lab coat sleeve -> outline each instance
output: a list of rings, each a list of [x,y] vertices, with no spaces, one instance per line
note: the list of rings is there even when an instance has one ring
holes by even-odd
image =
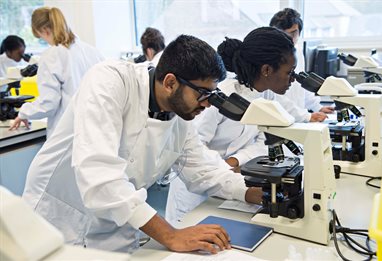
[[[267,152],[267,147],[264,143],[266,139],[264,133],[262,132],[257,132],[259,133],[255,134],[252,140],[247,142],[247,144],[230,157],[233,157],[237,159],[239,163],[239,166],[241,166],[248,162],[250,160],[256,157],[264,155],[267,155],[268,151]]]
[[[39,66],[37,74],[37,82],[39,94],[35,101],[24,103],[19,111],[19,117],[22,119],[40,119],[54,115],[61,101],[61,89],[64,79],[64,71],[67,65],[67,54],[66,56],[62,46],[52,47],[45,52],[39,61]]]
[[[274,100],[278,101],[284,108],[285,110],[295,118],[296,122],[309,122],[311,117],[311,113],[310,113],[304,108],[302,108],[298,106],[290,99],[284,95],[274,94]]]
[[[320,103],[321,100],[319,96],[317,96],[312,92],[310,92],[306,90],[304,90],[305,98],[305,108],[314,112],[317,112],[323,107]]]
[[[212,140],[216,133],[219,124],[223,117],[218,111],[219,110],[215,107],[211,107],[211,108],[206,109],[203,113],[197,116],[193,121],[193,123],[195,127],[198,131],[200,139],[204,144],[207,144]]]
[[[199,194],[203,194],[205,193],[210,196],[215,196],[227,199],[235,199],[243,201],[245,200],[245,194],[247,189],[245,185],[243,176],[228,169],[220,166],[225,165],[218,161],[225,161],[220,157],[216,157],[212,158],[210,153],[206,151],[207,149],[201,142],[196,131],[190,123],[190,127],[187,133],[187,140],[185,145],[186,161],[185,165],[180,176],[182,180],[186,185],[189,191]]]
[[[84,78],[75,102],[74,133],[72,164],[75,170],[77,183],[85,206],[98,217],[113,221],[120,227],[127,223],[137,229],[143,226],[155,215],[156,211],[146,203],[147,192],[144,188],[136,190],[125,171],[127,166],[126,160],[119,156],[119,150],[124,119],[124,112],[129,90],[116,69],[99,64],[92,68]]]

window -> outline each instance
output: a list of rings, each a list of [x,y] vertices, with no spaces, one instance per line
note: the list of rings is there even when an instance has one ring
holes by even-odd
[[[369,37],[382,36],[382,27],[380,26],[382,23],[382,1],[378,0],[366,0],[362,1],[346,0],[321,0],[319,1],[304,1],[304,37]]]
[[[252,30],[260,26],[267,26],[273,14],[287,6],[295,9],[301,13],[304,19],[304,25],[303,38],[325,38],[324,42],[337,46],[345,47],[382,48],[382,1],[378,0],[291,0],[287,1],[281,0],[196,0],[189,1],[181,0],[159,0],[155,1],[139,0],[134,0],[135,29],[136,47],[140,46],[139,39],[146,27],[154,27],[160,30],[166,38],[166,42],[169,42],[181,33],[194,35],[206,41],[215,48],[227,37],[241,39]]]
[[[140,47],[139,40],[141,35],[146,27],[154,27],[160,30],[164,36],[167,42],[169,42],[181,34],[189,34],[200,38],[206,41],[215,48],[223,41],[225,36],[242,40],[250,31],[260,26],[268,25],[270,20],[274,13],[280,10],[280,0],[257,1],[231,0],[195,0],[191,1],[177,0],[159,0],[155,1],[135,0],[134,3],[135,10],[136,34],[136,45]]]
[[[43,0],[0,0],[0,23],[1,27],[0,34],[0,42],[7,36],[11,34],[20,36],[26,43],[28,50],[38,48],[47,44],[34,37],[31,28],[31,15],[34,9],[43,6],[44,3]]]

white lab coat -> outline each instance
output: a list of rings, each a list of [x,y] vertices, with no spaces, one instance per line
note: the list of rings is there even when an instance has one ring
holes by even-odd
[[[217,151],[223,159],[234,157],[239,161],[239,167],[257,156],[268,155],[267,147],[264,144],[265,138],[264,133],[259,131],[256,125],[243,125],[239,122],[231,120],[219,113],[217,108],[214,107],[205,111],[194,120],[197,129],[202,142],[211,150]],[[170,185],[166,209],[166,220],[175,226],[182,219],[185,214],[193,209],[207,199],[207,197],[187,191],[187,187],[177,178],[172,181]],[[270,100],[278,100],[282,106],[300,122],[306,122],[310,119],[310,115],[307,111],[296,106],[289,98],[278,95],[269,90],[262,92],[252,91],[248,88],[240,84],[234,79],[227,79],[219,84],[219,88],[227,95],[235,92],[250,101],[261,97]]]
[[[310,92],[305,89],[296,81],[294,81],[289,89],[286,93],[285,96],[291,99],[295,102],[298,107],[313,111],[313,112],[317,112],[323,107],[320,103],[321,100],[319,96],[317,96],[312,92]],[[295,72],[298,73],[302,71],[305,71],[305,65],[303,53],[301,49],[297,46],[296,47],[296,53],[298,57],[297,68],[296,66]]]
[[[156,67],[159,61],[161,56],[162,56],[163,52],[164,51],[161,51],[155,55],[151,61],[148,62],[150,63],[155,67]]]
[[[37,74],[37,80],[39,95],[35,101],[23,104],[19,111],[19,117],[22,119],[38,119],[47,118],[47,137],[49,137],[78,87],[83,76],[88,69],[95,64],[103,60],[102,55],[93,47],[83,42],[77,37],[74,42],[68,49],[62,45],[52,46],[43,53],[39,61],[39,66]]]
[[[90,247],[116,251],[131,251],[138,247],[137,230],[148,222],[155,215],[156,211],[145,202],[148,188],[158,179],[184,154],[186,159],[181,177],[190,191],[232,199],[244,200],[246,189],[243,178],[224,168],[217,167],[219,163],[217,159],[211,160],[190,121],[185,121],[176,116],[169,121],[164,121],[148,118],[149,90],[149,81],[147,64],[133,64],[122,61],[106,61],[95,66],[86,74],[78,91],[49,140],[45,143],[33,161],[27,175],[26,187],[23,195],[24,199],[44,217],[64,233],[66,241],[73,244],[85,244]]]
[[[8,58],[8,57],[5,52],[4,53],[0,55],[0,77],[7,78],[7,68],[10,67],[16,67],[26,65],[26,63],[22,60],[19,62],[17,62],[12,59]]]

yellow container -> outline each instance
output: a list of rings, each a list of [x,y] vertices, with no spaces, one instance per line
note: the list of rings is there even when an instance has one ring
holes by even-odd
[[[377,247],[377,259],[378,261],[382,261],[382,181],[381,184],[381,193],[376,194],[374,198],[371,218],[369,230],[369,236],[376,241]]]
[[[39,95],[38,91],[37,82],[37,76],[32,76],[34,77],[26,77],[21,80],[20,83],[21,86],[19,90],[19,95],[32,95],[36,97],[33,99],[27,100],[29,101],[33,101]],[[12,88],[11,93],[12,95],[16,95],[14,88],[13,90]]]

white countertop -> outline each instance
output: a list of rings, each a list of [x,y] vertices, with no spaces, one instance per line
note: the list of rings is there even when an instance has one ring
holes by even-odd
[[[379,190],[366,185],[367,178],[358,176],[342,174],[340,179],[336,180],[337,192],[335,203],[335,209],[343,226],[355,229],[368,229],[369,225],[372,206],[372,201],[374,196]],[[297,252],[302,254],[304,258],[307,249],[314,250],[318,261],[321,253],[326,259],[335,260],[341,260],[335,251],[333,240],[331,240],[329,245],[325,246],[294,238],[284,235],[274,233],[251,253],[242,251],[241,252],[248,254],[257,258],[268,260],[284,260],[288,258],[290,246],[294,246]],[[185,227],[196,224],[207,216],[212,215],[234,219],[246,222],[250,222],[252,214],[216,208],[224,201],[220,199],[211,198],[195,209],[186,215],[181,225]],[[132,255],[132,260],[160,260],[168,256],[174,252],[167,251],[169,250],[152,239],[145,245]],[[360,260],[365,258],[352,251],[341,243],[339,243],[342,252],[345,257],[355,260]],[[236,252],[241,250],[232,250]]]
[[[26,128],[22,123],[20,128],[19,129],[10,131],[8,127],[0,127],[0,148],[1,148],[18,143],[36,138],[38,138],[46,136],[46,122],[44,121],[32,121],[29,129]]]

